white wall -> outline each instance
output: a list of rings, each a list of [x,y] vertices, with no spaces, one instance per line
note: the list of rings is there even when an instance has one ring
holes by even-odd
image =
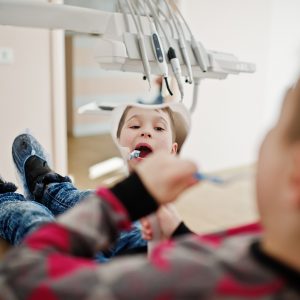
[[[300,18],[299,20],[300,2],[297,0],[282,1],[280,0],[273,0],[272,5],[272,18],[270,39],[271,43],[269,58],[269,62],[267,88],[267,94],[264,112],[264,121],[267,126],[275,121],[280,110],[282,98],[286,90],[300,73]]]
[[[51,32],[47,30],[33,29],[4,26],[0,26],[0,47],[10,48],[13,52],[14,56],[14,60],[13,64],[0,64],[0,101],[1,105],[0,114],[0,174],[7,180],[11,180],[15,181],[15,172],[13,166],[11,152],[11,147],[13,140],[17,134],[21,133],[28,129],[37,137],[47,150],[52,157],[56,168],[60,171],[66,171],[66,144],[64,87],[65,88],[63,72],[64,68],[63,51],[63,36],[58,32]]]
[[[292,78],[299,65],[299,42],[300,20],[297,14],[300,9],[300,2],[296,0],[283,1],[259,0],[229,0],[225,1],[217,0],[191,0],[182,2],[184,14],[189,16],[188,19],[198,39],[202,41],[206,48],[233,53],[241,60],[253,62],[257,65],[257,73],[251,74],[232,75],[223,81],[209,80],[204,80],[200,88],[197,111],[193,114],[193,128],[182,155],[195,159],[204,170],[211,171],[240,166],[252,163],[256,160],[257,151],[262,137],[277,115],[278,109],[278,99],[286,85]],[[192,99],[192,90],[187,91],[187,99]]]
[[[38,136],[49,150],[52,151],[51,130],[50,81],[49,50],[49,32],[44,30],[34,30],[19,28],[11,28],[0,26],[0,46],[12,48],[14,55],[15,62],[10,65],[0,65],[0,82],[1,86],[0,93],[1,104],[0,117],[0,151],[1,155],[0,164],[0,174],[6,179],[14,179],[14,174],[12,166],[11,149],[11,145],[13,140],[16,135],[23,132],[26,128],[30,128],[34,134]]]

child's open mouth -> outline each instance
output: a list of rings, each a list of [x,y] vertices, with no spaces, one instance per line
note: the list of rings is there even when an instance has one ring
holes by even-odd
[[[144,144],[138,144],[135,149],[136,150],[140,151],[139,157],[142,158],[144,158],[153,152],[153,151],[150,145],[146,144],[142,143]]]

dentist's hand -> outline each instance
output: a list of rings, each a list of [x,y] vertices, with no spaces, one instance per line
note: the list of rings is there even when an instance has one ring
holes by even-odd
[[[175,156],[165,152],[157,152],[150,156],[145,160],[136,166],[135,170],[152,196],[154,197],[158,204],[163,204],[174,201],[183,191],[198,182],[194,177],[194,174],[197,170],[196,165],[189,161],[180,159]]]

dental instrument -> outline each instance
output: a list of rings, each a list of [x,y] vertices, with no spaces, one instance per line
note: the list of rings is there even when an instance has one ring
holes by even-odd
[[[217,176],[208,175],[203,173],[198,172],[196,173],[195,174],[195,178],[200,181],[205,181],[203,180],[207,181],[217,184],[224,184],[226,181],[221,178]]]
[[[192,67],[190,59],[185,41],[186,39],[182,25],[177,15],[174,15],[175,20],[178,24],[178,26],[180,33],[180,41],[181,49],[184,60],[187,67],[188,76],[186,78],[186,83],[192,84],[193,82],[193,74]]]
[[[220,185],[224,185],[232,183],[242,179],[247,178],[251,175],[250,174],[246,172],[238,173],[234,175],[230,176],[226,178],[218,176],[211,175],[200,172],[198,172],[194,174],[194,176],[195,178],[200,181],[206,181],[210,182],[214,184]]]
[[[191,44],[194,54],[199,65],[199,66],[203,72],[207,72],[209,65],[209,60],[207,52],[201,42],[197,42],[187,22],[181,12],[178,8],[174,0],[170,0],[176,11],[179,15],[183,21],[191,37]]]
[[[181,95],[181,100],[180,100],[182,103],[184,96],[184,89],[182,80],[182,76],[180,64],[175,52],[175,49],[172,47],[170,47],[168,51],[167,55],[172,67],[173,73],[177,82],[178,87]]]
[[[146,79],[148,80],[149,88],[150,90],[151,88],[151,84],[150,75],[151,73],[150,66],[147,54],[144,38],[144,36],[142,33],[142,27],[141,29],[135,15],[134,10],[130,2],[130,0],[125,0],[133,19],[135,25],[137,30],[137,38],[140,50],[142,60],[144,68],[145,74],[143,78],[144,80]]]
[[[168,79],[168,67],[165,56],[165,52],[154,22],[150,17],[147,11],[147,9],[143,1],[144,0],[141,0],[142,5],[150,25],[151,36],[151,40],[156,59],[158,65],[160,69],[162,75],[166,84],[167,89],[170,95],[172,96],[173,94],[169,86]]]
[[[200,172],[198,172],[194,174],[194,176],[195,178],[200,181],[208,181],[215,184],[220,185],[227,184],[242,178],[243,177],[241,176],[245,174],[238,174],[231,177],[225,178],[219,177],[221,176],[216,176],[207,174]],[[129,160],[131,160],[140,156],[140,152],[142,151],[137,150],[133,150],[130,154],[129,156]]]
[[[180,48],[183,58],[184,61],[186,65],[188,74],[187,79],[187,80],[191,85],[193,81],[193,76],[190,59],[188,54],[186,44],[183,35],[183,31],[180,24],[175,17],[174,14],[171,9],[167,0],[164,0],[164,2],[167,8],[172,20],[176,31],[178,36]]]
[[[156,12],[152,2],[152,0],[150,0],[146,2],[152,14],[152,15],[158,23],[162,31],[168,42],[169,46],[169,48],[167,54],[169,60],[171,64],[172,69],[181,95],[181,101],[183,100],[184,96],[184,90],[182,81],[182,77],[180,64],[178,59],[176,55],[175,49],[172,47],[172,43],[170,40],[160,19]]]

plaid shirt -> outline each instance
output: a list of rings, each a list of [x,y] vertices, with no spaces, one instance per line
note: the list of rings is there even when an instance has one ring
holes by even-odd
[[[130,211],[131,205],[122,199],[120,192],[101,189],[98,194],[82,202],[59,218],[57,223],[45,225],[29,236],[22,245],[9,252],[1,263],[0,272],[0,299],[52,300],[87,299],[137,299],[141,300],[150,299],[160,300],[175,299],[257,299],[261,300],[300,299],[300,294],[297,288],[298,273],[287,268],[291,274],[282,271],[279,267],[275,268],[276,262],[267,262],[253,242],[259,238],[260,227],[256,224],[239,228],[212,235],[200,236],[190,234],[175,240],[165,241],[156,247],[149,258],[142,256],[136,256],[117,258],[103,265],[97,264],[92,260],[95,251],[106,249],[114,240],[119,230],[129,226],[129,217],[134,213]],[[149,202],[148,208],[150,213],[154,206]],[[117,193],[121,201],[116,198]],[[292,283],[296,278],[296,284]]]

